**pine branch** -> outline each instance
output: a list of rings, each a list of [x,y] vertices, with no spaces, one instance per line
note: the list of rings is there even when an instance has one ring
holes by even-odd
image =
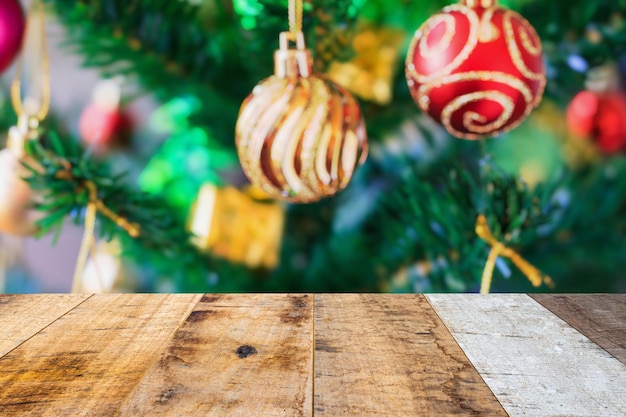
[[[152,55],[156,64],[151,68],[164,82],[158,85],[173,85],[181,79],[210,80],[216,75],[220,62],[215,43],[196,21],[195,16],[198,8],[187,2],[173,2],[165,0],[154,0],[150,1],[134,0],[127,1],[111,0],[99,2],[60,0],[46,0],[69,31],[71,36],[69,43],[86,56],[85,65],[124,74],[132,70],[135,64],[133,59],[140,54]]]
[[[204,29],[197,16],[198,8],[187,2],[163,0],[108,0],[99,2],[63,0],[44,0],[68,30],[69,38],[66,45],[83,56],[83,65],[100,69],[105,76],[119,75],[136,77],[146,91],[165,101],[184,95],[196,95],[203,103],[201,119],[220,132],[219,137],[232,147],[232,131],[239,106],[247,91],[235,83],[223,81],[239,74],[230,63],[223,37]]]
[[[622,0],[595,2],[583,0],[557,0],[548,2],[533,1],[525,3],[520,9],[520,13],[534,26],[542,40],[544,52],[548,62],[549,76],[546,93],[565,102],[569,101],[574,94],[584,88],[584,78],[588,68],[613,62],[626,54],[626,25],[623,20],[626,15],[626,2]]]
[[[228,287],[238,279],[244,281],[242,277],[249,278],[244,267],[229,266],[223,261],[212,258],[191,244],[190,235],[182,222],[177,219],[163,199],[157,196],[140,192],[125,184],[123,176],[112,176],[107,168],[87,158],[77,146],[64,145],[55,133],[51,132],[41,139],[46,147],[37,142],[29,142],[27,152],[37,163],[26,166],[31,174],[26,180],[44,199],[37,207],[46,214],[39,222],[39,236],[54,231],[58,236],[66,218],[72,218],[76,224],[84,223],[85,209],[90,202],[88,182],[97,188],[97,198],[107,210],[122,218],[125,222],[138,225],[140,231],[137,236],[131,235],[101,209],[98,213],[99,227],[96,231],[101,238],[109,240],[115,237],[122,241],[127,255],[134,254],[133,259],[150,263],[150,269],[157,271],[159,276],[165,276],[175,281],[178,291],[220,291],[224,286]],[[227,265],[230,272],[229,282],[221,280],[221,271]],[[217,278],[207,281],[209,275]],[[146,290],[156,290],[152,287]]]
[[[361,232],[370,237],[366,245],[384,268],[383,276],[391,276],[401,269],[408,269],[413,280],[404,283],[401,290],[430,291],[476,291],[489,248],[474,232],[477,214],[486,214],[492,231],[499,241],[515,249],[556,281],[558,292],[564,288],[574,291],[573,283],[581,280],[573,278],[581,266],[593,276],[599,275],[599,270],[609,274],[616,280],[605,279],[602,287],[590,283],[585,288],[597,291],[617,291],[616,283],[625,278],[626,256],[617,248],[622,247],[626,238],[626,185],[619,181],[626,173],[626,160],[618,157],[606,166],[599,166],[583,173],[572,173],[530,190],[518,177],[505,174],[487,160],[481,162],[481,168],[475,176],[467,166],[456,164],[442,166],[439,172],[425,177],[416,172],[385,192],[379,208]],[[508,291],[536,291],[513,265],[500,261],[494,288],[504,288]],[[515,277],[503,286],[501,277]]]

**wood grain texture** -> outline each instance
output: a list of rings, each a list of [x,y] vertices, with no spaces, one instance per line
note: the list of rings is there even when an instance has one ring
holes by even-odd
[[[571,326],[586,336],[624,364],[626,364],[626,296],[615,294],[587,294],[565,295],[536,294],[531,297],[565,321]]]
[[[495,394],[510,416],[531,416],[535,417],[552,416],[583,417],[626,416],[626,366],[526,295],[500,295],[492,294],[487,296],[473,295],[427,295],[428,299],[476,368]]]
[[[316,295],[315,328],[315,393],[314,404],[315,416],[394,416],[504,416],[505,412],[422,295]]]
[[[200,416],[239,417],[256,416],[271,417],[310,416],[312,407],[312,320],[313,304],[311,295],[206,295],[175,334],[170,345],[123,406],[120,416]]]
[[[174,331],[185,318],[200,297],[189,295],[97,295],[93,296],[66,314],[0,359],[0,416],[113,416],[123,401],[162,351]]]
[[[7,353],[72,309],[89,297],[88,295],[0,295],[0,358]]]

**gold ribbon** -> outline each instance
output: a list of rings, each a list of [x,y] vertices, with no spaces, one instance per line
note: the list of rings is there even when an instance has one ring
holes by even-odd
[[[491,246],[491,248],[482,274],[480,294],[489,294],[491,285],[493,272],[497,258],[501,256],[509,258],[528,279],[535,288],[545,284],[551,288],[555,287],[553,280],[539,271],[539,270],[527,261],[518,253],[513,249],[498,241],[493,235],[487,223],[486,217],[482,214],[477,217],[475,230],[477,235]]]
[[[28,108],[24,105],[22,98],[22,74],[24,55],[28,52],[24,50],[20,55],[17,61],[15,73],[11,86],[11,94],[12,104],[17,115],[19,116],[23,115],[34,116],[40,121],[44,119],[49,111],[50,103],[50,88],[49,61],[47,45],[45,33],[45,19],[43,7],[39,0],[33,0],[29,9],[23,43],[23,50],[27,42],[28,35],[32,30],[36,30],[40,36],[40,44],[38,45],[41,55],[41,70],[39,75],[41,76],[40,93],[41,95],[38,109]],[[38,23],[37,29],[31,29],[34,21]],[[33,78],[30,88],[34,89],[35,81]],[[34,56],[31,51],[31,56]]]
[[[43,7],[39,0],[33,0],[29,8],[22,43],[22,50],[17,59],[15,72],[10,89],[12,105],[18,117],[17,125],[10,129],[6,145],[21,159],[25,153],[25,141],[30,140],[36,140],[39,136],[39,124],[47,115],[50,105],[50,90],[49,59],[45,31],[45,19]],[[27,66],[31,72],[26,83],[29,90],[26,101],[22,99],[23,62],[27,57],[31,62]],[[38,44],[31,40],[36,36],[40,38]],[[39,95],[39,101],[34,100]],[[41,62],[36,62],[39,57]]]
[[[87,181],[83,184],[89,194],[89,201],[86,208],[83,238],[81,244],[75,268],[72,285],[72,292],[77,293],[81,291],[82,277],[89,253],[93,248],[95,241],[95,226],[97,214],[99,212],[129,234],[133,238],[139,237],[140,231],[140,226],[135,223],[131,223],[126,219],[116,214],[106,206],[102,200],[98,199],[96,186],[92,181]],[[71,178],[71,174],[65,170],[58,174],[60,178]]]
[[[291,34],[295,36],[298,33],[302,31],[302,26],[303,4],[303,0],[289,0],[288,7],[289,23],[289,27]]]

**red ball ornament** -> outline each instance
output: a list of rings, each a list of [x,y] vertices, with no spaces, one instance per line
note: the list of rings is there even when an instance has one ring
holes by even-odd
[[[79,129],[81,136],[86,144],[93,147],[93,150],[97,153],[101,153],[105,152],[115,145],[121,143],[130,129],[130,120],[126,114],[117,109],[104,108],[95,104],[91,104],[86,107],[81,115],[79,122]]]
[[[93,102],[84,109],[79,121],[79,130],[84,142],[92,148],[95,153],[100,154],[105,153],[116,145],[120,145],[127,142],[132,125],[130,118],[120,107],[121,93],[121,87],[119,82],[115,80],[101,80],[96,85],[93,92]]]
[[[25,18],[19,0],[0,0],[0,72],[4,71],[13,62],[21,47],[25,24]]]
[[[566,118],[569,131],[573,134],[580,137],[591,138],[604,153],[609,154],[617,153],[626,150],[626,95],[620,92],[612,92],[600,93],[584,91],[576,95],[568,107],[566,114]]]
[[[459,4],[449,6],[427,20],[416,32],[409,48],[406,63],[406,75],[409,88],[414,99],[422,111],[428,114],[444,126],[449,133],[460,138],[475,139],[498,134],[514,128],[540,103],[546,82],[541,43],[533,27],[520,15],[512,11],[498,6],[496,0],[462,0]]]

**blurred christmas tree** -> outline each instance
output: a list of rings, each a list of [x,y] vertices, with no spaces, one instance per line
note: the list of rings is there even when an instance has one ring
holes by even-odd
[[[81,55],[85,66],[101,69],[103,79],[124,76],[163,104],[142,128],[165,140],[157,153],[132,155],[141,172],[136,184],[112,169],[121,152],[134,152],[132,147],[109,151],[129,127],[118,112],[119,94],[111,101],[97,99],[81,121],[82,141],[71,136],[61,120],[50,116],[28,150],[32,161],[28,179],[40,207],[39,234],[59,229],[67,217],[87,226],[97,212],[96,234],[102,239],[116,241],[115,257],[127,266],[121,289],[144,291],[205,292],[308,291],[478,292],[486,263],[493,261],[493,291],[617,292],[626,290],[626,99],[621,78],[626,76],[626,1],[502,0],[498,3],[519,13],[536,29],[544,48],[537,65],[545,65],[547,82],[542,103],[522,124],[491,139],[459,140],[417,108],[405,79],[405,62],[415,30],[449,3],[442,1],[366,0],[304,1],[302,31],[313,56],[313,68],[344,87],[358,99],[367,130],[370,157],[354,174],[347,188],[332,197],[306,204],[278,201],[246,181],[235,146],[235,130],[241,104],[260,81],[274,73],[273,53],[278,47],[279,34],[288,30],[288,0],[180,1],[156,0],[97,1],[43,0],[47,11],[68,29],[68,49]],[[511,33],[515,28],[509,15],[503,16],[500,28],[482,23],[477,35],[483,43]],[[429,65],[435,65],[443,51],[426,41],[416,49],[432,55]],[[110,290],[121,271],[93,273],[108,284],[96,288]],[[3,129],[15,124],[16,117],[5,102],[1,109]],[[291,178],[285,171],[285,183],[301,185],[304,155]],[[535,48],[530,31],[522,28],[517,39],[528,50]],[[543,85],[528,75],[527,105]],[[347,151],[343,148],[341,174],[359,153]],[[478,57],[497,66],[507,57],[493,53]],[[5,183],[2,196],[4,205],[12,198],[14,187]],[[444,40],[448,17],[441,17],[442,27],[430,26]],[[477,231],[477,219],[486,218],[489,237]],[[461,36],[465,27],[459,23],[449,36]],[[315,170],[335,166],[328,162],[320,162]],[[304,130],[321,122],[313,116]],[[533,287],[531,268],[540,277]],[[99,255],[91,244],[91,261]],[[300,127],[284,122],[293,133]],[[344,110],[344,128],[351,116]],[[497,109],[507,109],[505,97]],[[278,129],[276,121],[266,129]]]

